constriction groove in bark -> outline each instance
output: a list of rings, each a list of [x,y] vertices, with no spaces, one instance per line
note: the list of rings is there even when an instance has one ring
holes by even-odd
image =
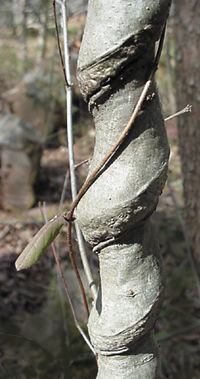
[[[101,284],[97,300],[91,312],[88,325],[91,340],[99,356],[99,367],[98,378],[104,379],[111,378],[156,378],[158,370],[157,350],[153,339],[152,332],[162,297],[162,278],[158,244],[151,225],[150,216],[155,209],[166,178],[169,151],[159,99],[155,82],[149,90],[149,101],[143,112],[136,119],[135,126],[128,136],[126,141],[95,182],[88,190],[79,203],[76,216],[86,239],[99,254]],[[78,77],[81,91],[91,110],[94,118],[96,131],[96,142],[90,172],[94,169],[121,133],[130,117],[153,65],[155,45],[160,36],[168,14],[171,1],[167,0],[129,0],[90,0],[85,31],[79,56]]]

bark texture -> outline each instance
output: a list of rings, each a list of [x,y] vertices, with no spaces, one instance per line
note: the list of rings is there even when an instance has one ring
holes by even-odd
[[[188,103],[192,104],[192,113],[178,119],[179,142],[182,167],[184,189],[185,209],[186,222],[192,247],[197,260],[200,264],[200,192],[199,188],[200,178],[200,84],[200,62],[199,58],[200,32],[200,7],[198,1],[174,0],[175,18],[174,26],[176,50],[175,56],[176,58],[176,89],[177,109],[181,109]]]
[[[104,168],[102,173],[81,200],[77,210],[77,218],[86,239],[99,255],[101,283],[97,300],[91,312],[88,325],[91,340],[99,356],[99,364],[98,379],[134,379],[156,378],[158,374],[158,355],[152,332],[161,301],[163,286],[158,244],[151,226],[150,216],[155,209],[166,178],[169,151],[160,104],[155,83],[149,91],[149,101],[145,102],[144,109],[138,117],[126,142],[114,158]],[[159,38],[169,12],[170,0],[157,0],[153,1],[143,0],[90,0],[86,25],[79,56],[78,69],[78,78],[81,91],[93,114],[96,130],[96,142],[90,172],[95,168],[110,147],[116,140],[128,122],[152,67],[154,57],[155,43]]]

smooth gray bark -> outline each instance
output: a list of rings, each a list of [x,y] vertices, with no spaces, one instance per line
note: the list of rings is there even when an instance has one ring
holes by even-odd
[[[120,378],[150,379],[158,377],[158,355],[152,332],[162,297],[163,286],[158,244],[149,217],[155,209],[166,178],[169,151],[159,99],[155,84],[153,84],[143,110],[138,117],[132,130],[125,143],[81,200],[77,210],[77,219],[86,239],[99,255],[101,283],[96,304],[92,308],[88,324],[91,340],[99,356],[98,360],[99,366],[98,379]],[[89,106],[94,118],[96,130],[96,142],[90,172],[97,166],[111,145],[113,145],[128,122],[151,70],[154,58],[155,42],[159,39],[169,11],[171,0],[122,0],[89,0],[88,15],[80,52],[78,66],[78,77],[81,91]]]

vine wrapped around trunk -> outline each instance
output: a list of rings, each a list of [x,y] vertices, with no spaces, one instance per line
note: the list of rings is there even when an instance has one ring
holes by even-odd
[[[98,354],[99,371],[97,378],[102,379],[134,379],[156,378],[158,374],[158,354],[152,331],[161,303],[163,286],[158,244],[151,224],[150,217],[156,207],[166,179],[169,150],[161,109],[155,83],[153,83],[139,115],[132,130],[122,146],[101,172],[98,178],[82,198],[77,209],[77,219],[85,237],[99,255],[101,283],[97,300],[92,309],[88,324],[91,340]],[[109,149],[115,142],[126,125],[140,96],[143,87],[151,72],[154,60],[155,43],[159,40],[169,12],[171,0],[90,0],[86,25],[79,56],[78,69],[78,78],[81,91],[93,115],[96,129],[96,142],[90,172],[95,168]]]

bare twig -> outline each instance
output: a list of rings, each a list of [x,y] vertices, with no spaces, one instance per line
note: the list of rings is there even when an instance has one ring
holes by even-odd
[[[1,220],[0,225],[11,226],[16,227],[18,225],[23,226],[30,225],[34,225],[38,227],[39,228],[42,224],[42,222],[34,220],[30,220],[24,221],[25,220],[18,221],[12,220],[14,221],[2,221]]]
[[[71,77],[69,56],[68,41],[67,18],[66,0],[56,0],[56,1],[61,7],[61,9],[63,24],[64,54],[64,59],[61,50],[59,35],[57,20],[56,7],[55,1],[54,2],[54,9],[56,28],[57,37],[60,56],[63,69],[64,76],[66,84],[65,88],[66,94],[67,120],[67,133],[69,156],[69,163],[71,184],[72,200],[74,201],[77,195],[77,188],[75,170],[74,156],[73,143],[73,134],[72,111],[72,86]],[[75,221],[75,227],[79,249],[85,273],[94,300],[97,295],[97,291],[92,275],[86,253],[83,237],[79,227]],[[75,260],[73,251],[71,251],[70,256],[73,261],[73,265],[75,265]],[[71,248],[73,244],[69,240],[71,236],[71,230],[68,234],[68,240],[70,243]]]
[[[181,115],[185,113],[192,112],[192,105],[188,104],[187,106],[178,112],[174,113],[176,114],[171,115],[166,118],[165,117],[165,122],[166,122]]]
[[[76,169],[84,165],[89,163],[89,159],[86,159],[82,161],[81,162],[76,164],[75,166],[75,170]]]
[[[58,213],[60,213],[62,209],[64,201],[67,188],[69,180],[69,169],[67,169],[65,176],[64,182],[61,195],[59,204]]]
[[[58,213],[60,213],[62,209],[63,205],[66,192],[66,191],[68,184],[70,175],[69,170],[68,168],[65,175],[65,177],[64,182],[61,195],[60,200],[58,211]],[[75,166],[74,165],[75,169],[77,169],[86,164],[88,164],[89,160],[90,159],[86,159],[84,160],[79,163],[78,162]]]
[[[62,68],[64,76],[66,86],[70,86],[69,85],[67,78],[65,67],[64,60],[62,53],[62,51],[60,42],[59,33],[59,29],[57,21],[56,2],[57,4],[58,2],[61,6],[63,5],[62,1],[54,0],[53,0],[53,4],[54,16],[56,32],[58,47],[60,57],[61,65],[62,63]]]
[[[9,225],[6,225],[2,231],[0,233],[0,241],[2,239],[9,233],[10,229]]]
[[[78,322],[74,308],[70,295],[68,285],[65,278],[60,262],[56,249],[55,243],[52,243],[51,245],[53,254],[56,264],[57,272],[62,282],[64,290],[66,294],[69,304],[73,318],[75,325],[79,331],[84,340],[87,344],[95,356],[97,356],[96,355],[95,351],[88,338],[81,327]],[[45,223],[49,222],[48,221],[46,212],[45,208],[45,204],[43,204],[43,208],[40,203],[39,206],[39,207]]]

